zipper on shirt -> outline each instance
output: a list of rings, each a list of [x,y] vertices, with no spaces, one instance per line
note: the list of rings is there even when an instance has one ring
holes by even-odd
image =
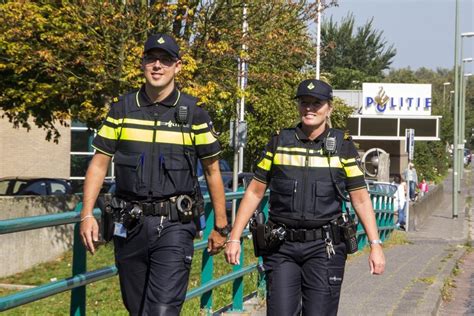
[[[153,181],[152,183],[154,170],[155,160],[155,145],[156,133],[158,118],[158,113],[154,112],[154,123],[152,140],[151,147],[151,166],[149,180],[149,193],[148,191],[149,198],[153,198]]]

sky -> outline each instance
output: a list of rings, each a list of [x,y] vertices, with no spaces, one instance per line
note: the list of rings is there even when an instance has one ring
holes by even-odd
[[[429,68],[434,70],[438,68],[450,68],[454,67],[455,0],[338,0],[339,7],[330,7],[323,12],[323,21],[332,17],[334,21],[338,22],[350,12],[354,14],[356,26],[361,26],[373,17],[373,28],[383,32],[383,37],[389,45],[393,44],[397,51],[390,68],[402,68],[409,67],[413,70],[423,67]],[[474,0],[458,0],[460,8],[459,23],[459,33],[474,32]],[[464,58],[474,57],[474,37],[463,38],[464,46]],[[466,72],[474,72],[473,62],[465,65]]]

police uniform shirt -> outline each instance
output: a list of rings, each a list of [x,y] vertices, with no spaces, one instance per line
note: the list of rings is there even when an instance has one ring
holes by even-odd
[[[114,100],[107,116],[99,130],[91,146],[98,151],[109,156],[113,156],[116,152],[118,143],[122,140],[139,142],[152,143],[153,139],[152,129],[155,124],[154,118],[157,117],[157,129],[160,133],[155,134],[155,143],[165,143],[181,145],[190,145],[194,144],[197,157],[201,159],[205,159],[218,155],[221,150],[220,145],[213,130],[212,122],[207,112],[196,105],[192,119],[192,127],[191,140],[187,134],[184,138],[180,131],[174,132],[167,129],[171,122],[160,121],[160,117],[178,104],[181,92],[175,88],[172,93],[161,102],[152,103],[145,91],[144,84],[138,91],[132,92],[136,101],[137,110],[144,111],[150,114],[148,119],[143,120],[129,118],[125,109],[123,97],[119,99]]]
[[[346,189],[350,191],[366,188],[366,185],[363,172],[359,166],[359,155],[350,137],[346,137],[344,138],[340,152],[336,154],[339,158],[345,179]],[[280,151],[285,149],[278,148],[278,139],[279,135],[275,134],[271,139],[267,145],[260,159],[257,164],[254,176],[256,180],[269,185],[272,175],[272,165],[280,162],[275,162],[274,157]],[[313,141],[310,140],[301,129],[301,122],[295,129],[295,135],[299,140],[317,151],[323,147],[323,142],[330,129],[327,129]],[[327,167],[327,165],[321,166],[312,166],[315,167]],[[320,160],[324,162],[326,160]],[[307,143],[312,142],[312,144]]]

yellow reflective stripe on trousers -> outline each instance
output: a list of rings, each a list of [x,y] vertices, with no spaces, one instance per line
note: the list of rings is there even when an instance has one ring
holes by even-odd
[[[299,167],[305,167],[306,159],[306,155],[285,154],[281,153],[276,153],[273,162],[276,165],[281,165]],[[329,167],[327,157],[309,156],[308,159],[308,167]],[[331,167],[336,168],[343,168],[338,156],[330,158]]]

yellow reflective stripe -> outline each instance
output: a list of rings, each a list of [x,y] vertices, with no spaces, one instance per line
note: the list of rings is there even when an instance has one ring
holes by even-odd
[[[125,118],[123,122],[128,124],[142,125],[149,126],[154,126],[154,121],[152,120],[143,120],[137,119]]]
[[[218,140],[211,134],[213,133],[210,132],[207,132],[205,133],[196,134],[195,137],[195,144],[198,145],[205,145],[213,143]]]
[[[264,170],[269,171],[271,169],[272,161],[272,160],[265,158],[258,163],[257,167],[258,167]]]
[[[267,151],[265,154],[270,157],[273,157],[275,155],[271,152]]]
[[[183,139],[184,141],[184,145],[192,145],[192,141],[189,133],[185,133],[170,131],[157,131],[155,141],[159,143],[163,143],[176,144],[183,145]]]
[[[120,128],[113,128],[106,125],[103,125],[99,131],[98,134],[100,136],[107,139],[117,140],[119,138],[118,136],[120,133]]]
[[[163,131],[157,130],[155,137],[155,142],[160,143],[176,144],[183,145],[183,138],[185,145],[192,145],[192,141],[191,137],[189,133],[184,133],[172,131]],[[147,130],[141,129],[124,127],[121,137],[122,140],[136,141],[145,142],[153,142],[153,130]]]
[[[273,161],[277,165],[283,165],[299,167],[305,167],[306,161],[306,155],[293,155],[278,153],[277,152]],[[329,160],[325,157],[308,156],[308,167],[329,167],[328,161]],[[334,168],[342,168],[342,165],[338,157],[330,157],[330,166]]]
[[[318,153],[322,155],[323,153],[322,149],[317,150],[313,150],[313,149],[308,150],[304,148],[292,147],[294,148],[282,147],[277,147],[277,151],[280,151],[292,153],[304,153],[308,152],[310,154],[314,154]]]
[[[356,159],[355,158],[343,159],[341,157],[341,162],[345,165],[351,163],[356,162]]]
[[[107,117],[106,120],[106,121],[111,123],[115,125],[119,125],[121,123],[122,119],[115,119],[111,117]]]
[[[208,127],[208,124],[206,123],[201,123],[203,124],[196,125],[192,125],[192,129],[195,130],[203,129]]]
[[[353,177],[363,176],[363,174],[359,167],[356,165],[348,167],[344,167],[344,169],[348,178]]]
[[[153,130],[147,130],[134,128],[130,128],[124,127],[122,133],[120,137],[121,140],[137,141],[146,142],[152,142],[153,140]]]

